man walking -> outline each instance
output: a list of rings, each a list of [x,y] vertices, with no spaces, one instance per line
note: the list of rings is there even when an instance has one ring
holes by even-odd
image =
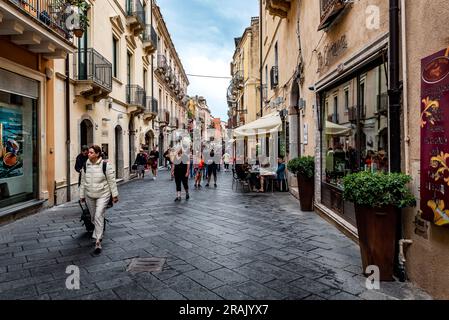
[[[143,149],[141,149],[135,160],[135,165],[137,165],[138,178],[140,178],[144,179],[145,171],[145,166],[147,163],[147,158],[145,154]]]
[[[223,157],[224,169],[225,167],[225,172],[228,172],[229,170],[230,159],[231,157],[227,151],[223,156],[222,159]]]
[[[79,173],[79,177],[78,186],[82,185],[81,184],[81,171],[85,165],[88,159],[89,147],[85,145],[81,147],[81,153],[77,156],[75,166],[75,171]]]

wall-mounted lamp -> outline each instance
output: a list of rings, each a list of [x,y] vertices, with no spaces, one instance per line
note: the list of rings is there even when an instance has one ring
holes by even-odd
[[[112,107],[113,100],[110,96],[107,100],[108,106],[110,110]]]

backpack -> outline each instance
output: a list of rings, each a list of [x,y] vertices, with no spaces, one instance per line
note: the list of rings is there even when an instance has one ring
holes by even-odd
[[[107,177],[106,173],[107,167],[107,163],[108,162],[104,161],[102,163],[102,169],[104,176],[105,174],[106,181],[108,180]],[[113,204],[112,193],[106,208],[109,209],[113,207]],[[87,169],[85,163],[83,166],[83,170],[85,174]]]

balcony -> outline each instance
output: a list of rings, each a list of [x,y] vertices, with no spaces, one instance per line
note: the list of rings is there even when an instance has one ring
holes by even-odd
[[[153,54],[157,49],[157,34],[154,28],[150,25],[146,25],[145,30],[143,36],[143,46],[146,54],[149,55]]]
[[[227,98],[228,104],[229,106],[235,103],[236,101],[236,97],[234,93],[233,87],[233,83],[231,82],[230,86],[228,88],[227,94]]]
[[[91,47],[87,49],[77,50],[74,55],[73,64],[74,74],[74,78],[76,82],[75,93],[76,96],[82,96],[95,102],[97,102],[107,97],[112,91],[112,64],[104,57]]]
[[[168,70],[168,66],[166,57],[163,55],[159,54],[157,60],[157,67],[156,71],[161,74],[164,75]]]
[[[150,121],[156,118],[158,114],[158,102],[155,98],[151,97],[146,97],[146,107],[144,111],[144,115],[143,116],[145,121]]]
[[[388,93],[385,92],[377,96],[377,114],[383,116],[388,116],[388,112],[389,98]]]
[[[318,28],[318,31],[329,28],[332,24],[343,11],[347,5],[347,1],[343,0],[320,0],[321,12],[320,24]]]
[[[357,121],[357,107],[355,106],[348,108],[348,118],[349,122],[354,123],[358,122]]]
[[[171,67],[167,67],[167,69],[165,75],[165,80],[169,85],[173,77],[173,69],[172,71]]]
[[[273,66],[271,69],[270,73],[271,85],[271,89],[277,88],[279,84],[279,73],[278,66]]]
[[[233,78],[233,83],[235,88],[242,89],[244,86],[244,77],[243,70],[239,70],[235,72]]]
[[[263,100],[266,104],[268,100],[268,86],[267,84],[263,84],[262,86],[262,90]]]
[[[269,14],[282,18],[286,18],[291,7],[291,0],[266,0],[266,10],[268,10]]]
[[[127,24],[134,36],[137,36],[142,33],[145,29],[145,14],[143,6],[140,0],[126,0],[126,4]]]
[[[143,111],[146,107],[146,93],[144,89],[138,85],[127,85],[126,88],[126,103],[127,103],[129,108],[130,108],[129,112]]]
[[[169,84],[171,89],[175,90],[177,81],[177,76],[175,75],[173,71],[172,72],[172,76],[170,80],[170,83]]]
[[[33,53],[41,53],[45,59],[62,59],[66,58],[67,54],[74,52],[75,48],[71,42],[72,34],[66,27],[64,18],[66,15],[65,11],[70,5],[67,1],[49,0],[5,0],[0,2],[0,35],[6,36],[10,36],[10,40],[17,45],[23,46]]]

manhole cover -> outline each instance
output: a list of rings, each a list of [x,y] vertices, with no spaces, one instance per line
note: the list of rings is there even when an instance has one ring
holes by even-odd
[[[161,272],[166,260],[165,258],[136,258],[132,260],[127,269],[127,272]]]

